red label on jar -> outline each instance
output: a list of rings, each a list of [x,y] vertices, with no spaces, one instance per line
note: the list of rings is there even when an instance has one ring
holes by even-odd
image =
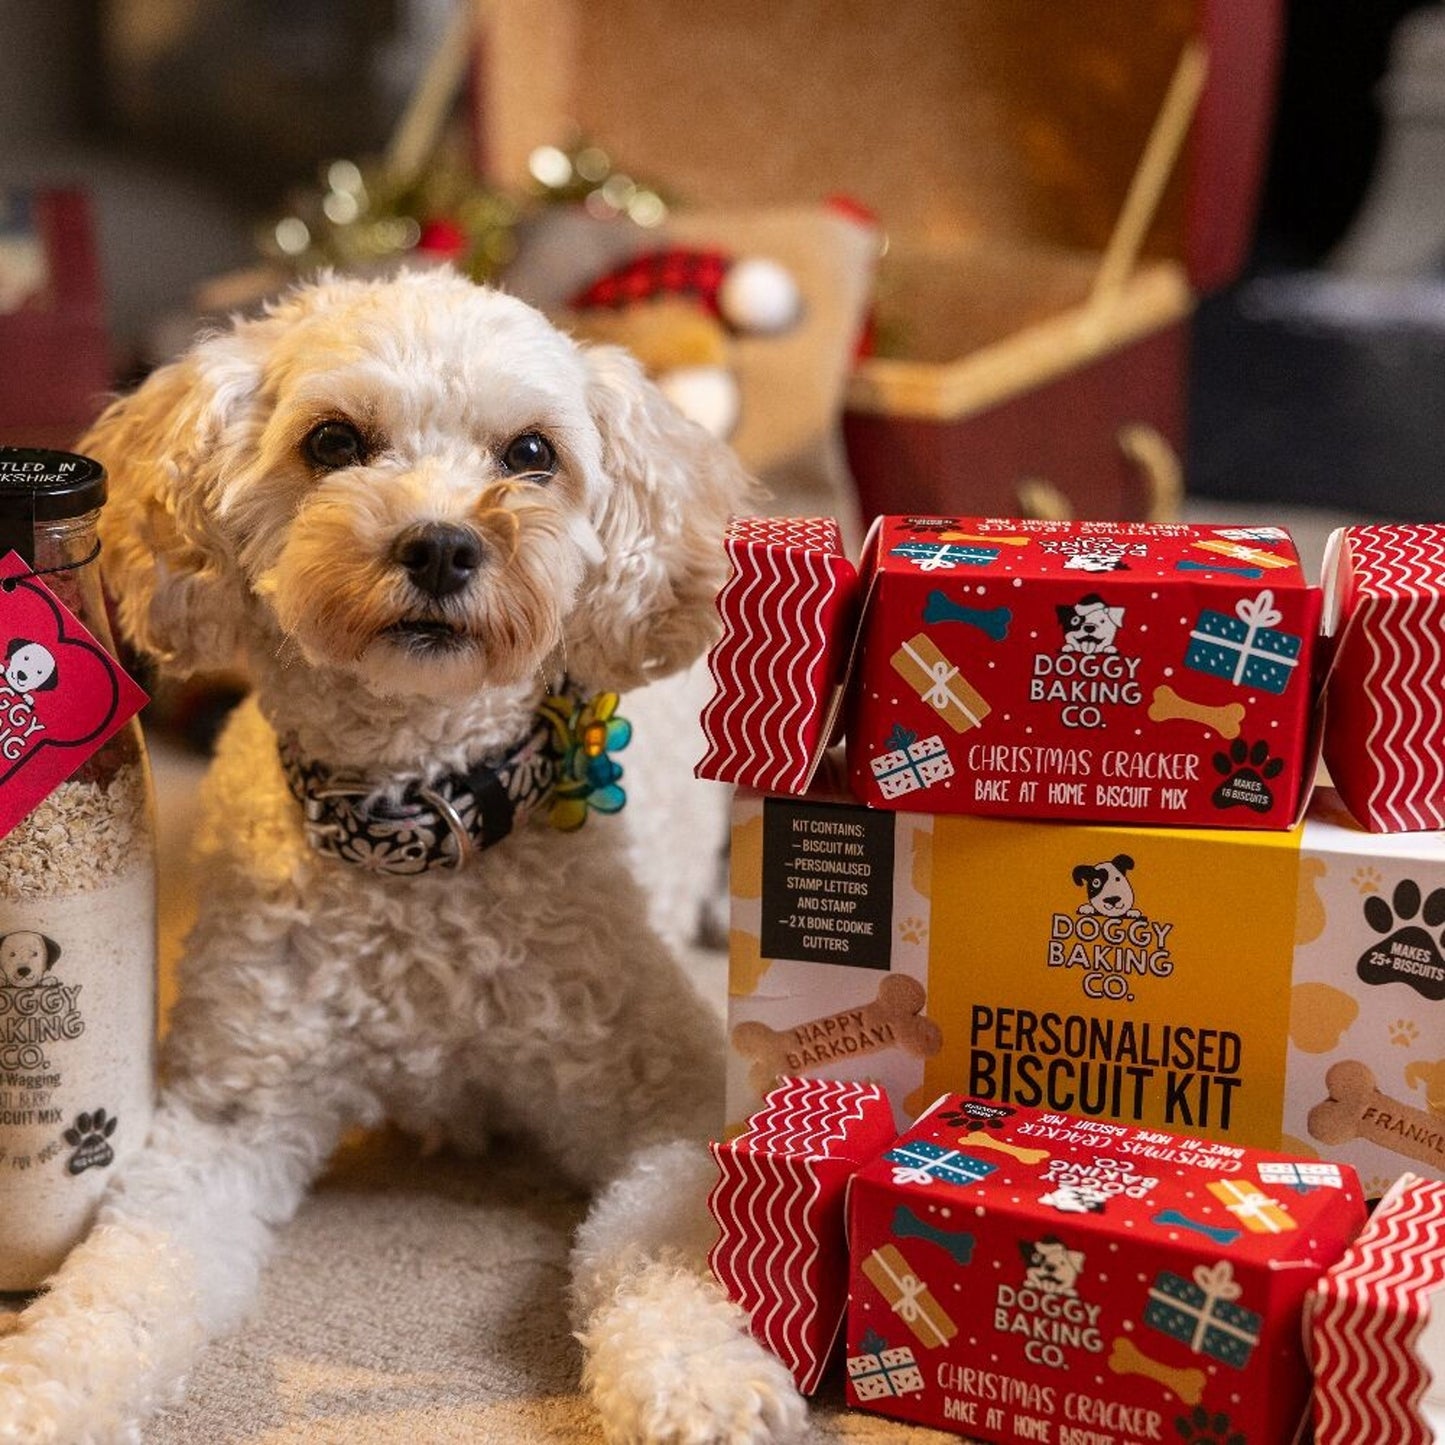
[[[8,833],[145,705],[148,696],[39,577],[12,551],[0,560],[0,838]]]

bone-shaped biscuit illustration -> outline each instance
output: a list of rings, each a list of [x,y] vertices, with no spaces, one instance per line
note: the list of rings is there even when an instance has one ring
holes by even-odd
[[[1177,1210],[1164,1210],[1152,1216],[1151,1223],[1165,1228],[1181,1228],[1195,1232],[1209,1238],[1222,1247],[1229,1245],[1240,1237],[1241,1231],[1237,1229],[1211,1225],[1207,1222],[1195,1219]]]
[[[977,1239],[971,1232],[943,1229],[924,1219],[906,1206],[899,1205],[895,1211],[892,1223],[892,1233],[896,1239],[918,1239],[933,1243],[947,1252],[961,1268],[971,1263]]]
[[[958,622],[975,627],[994,641],[1002,641],[1007,637],[1012,618],[1012,610],[1007,607],[978,608],[955,602],[942,590],[934,590],[927,596],[921,617],[925,623]]]
[[[809,1073],[815,1066],[897,1047],[914,1057],[928,1058],[942,1047],[942,1029],[922,1013],[927,996],[922,984],[907,974],[885,974],[873,1002],[779,1030],[754,1020],[737,1024],[730,1037],[736,1050],[751,1061],[749,1077],[752,1087],[761,1092],[779,1076]]]
[[[1197,1368],[1172,1367],[1156,1360],[1144,1353],[1127,1337],[1115,1337],[1108,1363],[1109,1370],[1118,1375],[1139,1375],[1153,1380],[1166,1388],[1185,1404],[1198,1405],[1202,1398],[1206,1377],[1203,1371]]]
[[[1239,736],[1246,711],[1245,707],[1239,703],[1211,706],[1181,696],[1168,685],[1156,687],[1147,715],[1151,721],[1184,720],[1196,721],[1219,734],[1223,739],[1232,740]]]
[[[1359,1138],[1428,1165],[1437,1172],[1445,1169],[1445,1128],[1440,1118],[1379,1092],[1374,1074],[1359,1061],[1347,1060],[1333,1065],[1324,1076],[1328,1098],[1312,1108],[1306,1121],[1309,1134],[1326,1145],[1338,1145]]]
[[[1009,1155],[1026,1164],[1032,1165],[1040,1163],[1050,1157],[1049,1151],[1018,1146],[979,1131],[974,1131],[959,1137],[958,1142],[960,1148],[991,1150]]]
[[[939,534],[939,541],[950,542],[983,543],[1016,547],[1023,547],[1029,545],[1029,538],[1015,535],[992,535],[974,534],[957,531],[946,531]]]
[[[1186,560],[1177,561],[1175,565],[1176,570],[1221,573],[1239,576],[1248,579],[1257,579],[1263,575],[1263,569],[1253,566],[1220,564]]]

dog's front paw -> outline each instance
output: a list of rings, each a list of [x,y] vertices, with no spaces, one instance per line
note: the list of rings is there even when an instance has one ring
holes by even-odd
[[[744,1331],[741,1314],[699,1278],[684,1271],[656,1270],[633,1282],[611,1302],[599,1309],[580,1336],[588,1355],[584,1378],[598,1409],[607,1438],[615,1445],[780,1445],[799,1436],[806,1422],[806,1408],[787,1369]]]
[[[49,1398],[53,1393],[38,1371],[14,1371],[0,1367],[0,1445],[62,1445],[74,1437],[69,1433],[64,1402]]]

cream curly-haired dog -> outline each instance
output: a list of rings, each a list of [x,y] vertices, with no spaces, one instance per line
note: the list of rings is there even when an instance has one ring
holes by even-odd
[[[707,1139],[721,1124],[721,1031],[654,934],[609,819],[566,832],[548,825],[545,693],[565,675],[578,696],[632,687],[686,665],[707,644],[722,567],[721,528],[747,486],[729,451],[671,410],[623,352],[581,349],[520,301],[436,271],[379,282],[322,280],[196,347],[108,410],[82,445],[111,472],[102,543],[122,627],[137,645],[181,672],[245,652],[257,687],[227,728],[208,781],[207,870],[167,1045],[166,1080],[150,1141],[123,1165],[95,1228],[0,1346],[0,1440],[59,1444],[138,1439],[138,1420],[176,1390],[204,1338],[233,1324],[251,1299],[271,1231],[290,1217],[346,1128],[383,1120],[477,1149],[492,1129],[526,1129],[573,1176],[598,1192],[574,1246],[572,1300],[592,1395],[611,1439],[663,1442],[771,1441],[795,1432],[804,1412],[784,1368],[750,1339],[705,1276]]]

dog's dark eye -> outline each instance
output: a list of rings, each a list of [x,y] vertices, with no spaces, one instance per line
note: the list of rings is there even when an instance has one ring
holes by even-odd
[[[328,470],[336,470],[357,464],[365,458],[366,444],[360,432],[348,423],[334,420],[318,424],[306,436],[301,447],[306,459],[315,466]]]
[[[556,470],[557,458],[555,450],[546,437],[536,432],[524,432],[508,443],[501,457],[502,464],[511,474],[540,474],[549,476]]]

